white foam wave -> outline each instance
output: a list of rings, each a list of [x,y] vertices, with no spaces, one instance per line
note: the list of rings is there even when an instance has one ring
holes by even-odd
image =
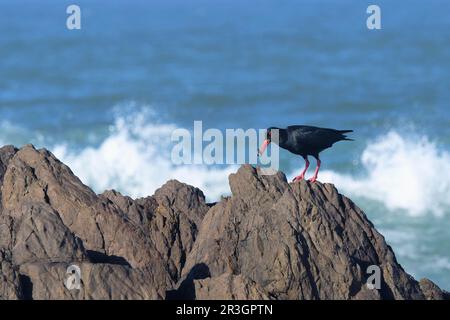
[[[404,210],[409,214],[415,216],[431,213],[440,216],[450,211],[450,154],[444,151],[440,151],[435,144],[425,137],[405,137],[395,131],[391,131],[368,144],[362,155],[360,160],[366,174],[360,177],[328,171],[323,171],[320,176],[321,181],[334,183],[340,190],[350,195],[363,197],[381,202],[390,210]]]
[[[221,195],[229,194],[228,175],[237,170],[237,166],[213,167],[202,165],[175,166],[170,159],[170,136],[176,125],[158,123],[151,113],[142,111],[126,116],[119,116],[111,129],[110,135],[97,147],[87,147],[77,154],[65,144],[56,146],[53,150],[56,156],[71,167],[74,172],[85,183],[91,186],[97,192],[113,188],[133,197],[150,195],[169,179],[177,179],[203,189],[209,201],[217,201]],[[448,152],[439,151],[438,146],[425,137],[404,136],[395,131],[391,131],[375,140],[369,142],[362,154],[360,160],[364,174],[359,176],[324,170],[320,175],[320,181],[334,183],[341,191],[353,197],[361,197],[381,202],[391,211],[404,211],[413,216],[419,216],[430,212],[438,216],[450,211],[450,156]]]
[[[222,195],[229,193],[228,180],[228,175],[237,169],[233,167],[213,168],[201,165],[177,166],[173,165],[170,158],[171,132],[177,127],[171,124],[160,124],[151,117],[148,112],[141,112],[125,117],[118,117],[108,137],[97,147],[89,147],[84,149],[79,153],[72,152],[66,144],[58,145],[52,150],[59,159],[68,165],[81,180],[98,192],[113,188],[132,197],[140,197],[150,195],[169,179],[175,179],[195,186],[204,191],[206,196],[209,201],[217,200]]]

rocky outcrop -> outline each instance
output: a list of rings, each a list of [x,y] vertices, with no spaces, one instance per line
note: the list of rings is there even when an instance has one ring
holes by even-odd
[[[168,288],[174,287],[180,276],[187,250],[191,247],[197,233],[199,223],[208,209],[200,190],[174,181],[166,184],[155,196],[134,201],[111,190],[99,196],[83,184],[69,169],[46,150],[37,150],[31,145],[18,150],[8,148],[2,149],[2,211],[0,215],[0,248],[4,253],[1,265],[13,270],[4,282],[5,289],[0,290],[0,297],[14,297],[12,292],[18,291],[17,297],[27,296],[31,298],[139,298],[164,299]],[[62,281],[66,276],[66,268],[72,264],[80,264],[84,293],[67,291]],[[23,290],[20,279],[31,293],[19,295]],[[113,273],[106,277],[106,272]]]
[[[30,145],[20,149],[5,147],[0,149],[0,298],[5,299],[299,299],[443,299],[447,295],[428,279],[416,281],[398,265],[392,250],[363,213],[351,200],[343,196],[330,184],[302,182],[289,184],[282,172],[266,177],[248,164],[229,177],[232,195],[215,204],[207,204],[201,190],[174,180],[168,182],[148,198],[132,199],[112,190],[98,195],[84,185],[68,168],[45,149],[39,150]],[[369,265],[380,269],[381,283],[379,290],[366,286]],[[67,267],[76,265],[80,271],[80,288],[69,290],[64,282],[73,276]]]
[[[203,222],[196,242],[189,256],[184,269],[186,274],[194,266],[200,263],[208,266],[211,278],[226,273],[244,276],[257,282],[272,299],[392,299],[421,299],[425,297],[418,283],[402,269],[396,260],[393,252],[360,209],[349,199],[339,194],[332,184],[311,183],[304,182],[288,184],[282,172],[272,176],[262,176],[252,167],[244,166],[235,174],[230,176],[230,185],[233,196],[214,206],[208,213]],[[378,266],[381,270],[382,278],[380,290],[368,290],[366,284],[368,275],[367,270],[370,265]]]

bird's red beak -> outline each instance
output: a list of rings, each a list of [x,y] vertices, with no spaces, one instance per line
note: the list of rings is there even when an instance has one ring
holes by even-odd
[[[267,147],[270,143],[270,140],[266,139],[266,141],[265,139],[259,151],[259,154],[262,155],[263,155],[263,154],[265,151]]]

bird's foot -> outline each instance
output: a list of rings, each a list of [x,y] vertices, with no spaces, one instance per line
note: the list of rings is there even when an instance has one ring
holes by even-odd
[[[296,182],[304,179],[304,175],[298,175],[300,176],[296,176],[292,181],[292,182]]]
[[[316,182],[317,181],[317,177],[313,176],[315,177],[310,178],[308,181],[312,183]]]

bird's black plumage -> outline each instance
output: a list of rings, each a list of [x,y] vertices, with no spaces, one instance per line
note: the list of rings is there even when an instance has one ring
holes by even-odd
[[[352,132],[354,130],[339,130],[327,128],[322,128],[313,126],[299,125],[293,125],[283,129],[272,127],[268,128],[266,134],[266,139],[261,149],[260,153],[262,154],[269,143],[273,142],[277,144],[281,147],[295,154],[302,156],[305,161],[305,167],[299,176],[295,177],[294,181],[302,180],[309,166],[308,154],[312,156],[317,160],[317,166],[313,177],[308,181],[315,182],[320,168],[321,162],[319,158],[319,153],[326,149],[331,147],[336,142],[344,140],[351,140],[344,134]]]
[[[268,139],[277,144],[281,147],[295,154],[300,155],[305,158],[309,155],[318,158],[319,153],[330,147],[336,142],[344,140],[351,140],[344,134],[352,132],[354,130],[340,130],[303,125],[293,125],[283,129],[272,127],[267,130]],[[278,130],[279,139],[278,143],[271,138],[275,136],[274,130]]]

